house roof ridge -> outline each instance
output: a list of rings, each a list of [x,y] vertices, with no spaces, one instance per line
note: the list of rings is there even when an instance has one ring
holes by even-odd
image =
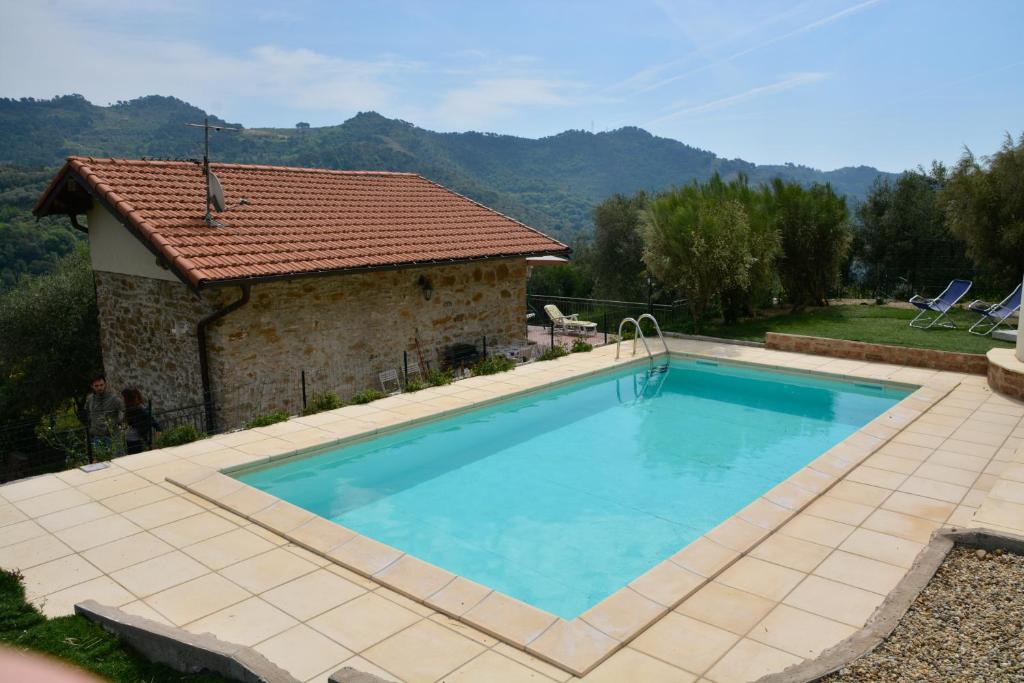
[[[424,178],[420,173],[384,170],[334,169],[315,167],[306,167],[266,164],[248,164],[236,162],[210,162],[211,168],[246,170],[254,170],[276,172],[297,172],[315,174],[360,175],[400,176]],[[144,159],[72,155],[66,158],[66,162],[77,162],[85,164],[98,164],[177,167],[194,166],[198,161],[183,159]]]

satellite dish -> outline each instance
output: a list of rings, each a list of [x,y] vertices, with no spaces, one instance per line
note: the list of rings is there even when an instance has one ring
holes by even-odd
[[[216,175],[212,171],[208,171],[208,200],[216,212],[222,212],[226,210],[227,206],[225,201],[224,192],[220,182]]]

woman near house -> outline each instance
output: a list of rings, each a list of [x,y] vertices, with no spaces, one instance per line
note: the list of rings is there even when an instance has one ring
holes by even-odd
[[[126,387],[122,392],[125,408],[125,421],[127,426],[126,437],[126,454],[138,453],[150,449],[154,440],[160,436],[160,425],[153,417],[142,393],[137,387]]]

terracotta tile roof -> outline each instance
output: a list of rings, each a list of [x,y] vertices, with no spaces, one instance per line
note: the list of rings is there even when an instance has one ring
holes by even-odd
[[[228,210],[214,215],[219,227],[205,225],[204,182],[201,166],[193,162],[98,159],[71,157],[35,207],[36,215],[63,212],[53,195],[63,192],[69,175],[78,179],[170,264],[171,268],[193,286],[242,279],[505,256],[566,254],[568,247],[527,226],[412,173],[339,171],[235,164],[211,164],[224,189]]]

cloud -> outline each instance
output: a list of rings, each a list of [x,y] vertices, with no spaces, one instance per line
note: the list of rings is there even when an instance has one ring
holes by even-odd
[[[488,78],[477,80],[465,87],[458,87],[447,92],[438,104],[426,115],[432,119],[445,122],[447,128],[457,127],[472,128],[494,120],[506,117],[525,108],[542,107],[563,107],[578,104],[582,85],[573,82],[535,78]]]
[[[793,89],[802,86],[819,82],[828,78],[828,74],[816,72],[806,72],[797,74],[771,84],[755,87],[742,92],[696,105],[684,106],[645,124],[651,126],[680,118],[689,115],[714,111],[725,109],[755,99]]]

